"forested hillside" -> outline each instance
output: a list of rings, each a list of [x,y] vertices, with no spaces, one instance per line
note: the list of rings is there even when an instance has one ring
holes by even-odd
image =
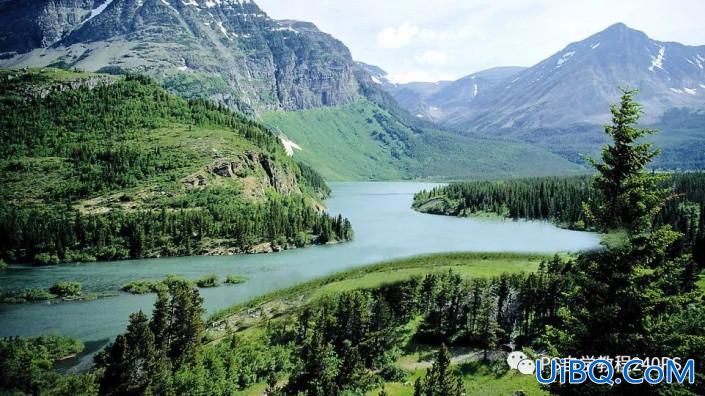
[[[1,164],[0,253],[6,261],[48,263],[201,254],[227,254],[276,250],[313,243],[324,243],[349,239],[353,235],[347,219],[329,217],[321,212],[318,200],[330,192],[321,178],[309,167],[302,168],[290,159],[278,139],[263,127],[223,108],[200,101],[186,101],[168,93],[146,77],[130,76],[122,78],[47,69],[43,70],[5,70],[0,73],[0,150]]]

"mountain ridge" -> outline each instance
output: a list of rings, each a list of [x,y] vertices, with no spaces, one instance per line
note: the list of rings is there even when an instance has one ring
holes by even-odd
[[[538,144],[575,162],[582,163],[584,154],[595,155],[605,140],[601,127],[610,121],[609,107],[620,97],[620,87],[640,89],[636,99],[643,105],[644,115],[641,124],[663,130],[651,139],[663,146],[663,155],[656,161],[656,165],[671,168],[700,169],[705,168],[705,161],[695,148],[705,146],[705,127],[698,125],[699,113],[705,109],[705,46],[689,46],[674,42],[652,40],[646,33],[633,29],[622,23],[617,23],[582,40],[570,43],[561,50],[531,67],[521,70],[491,87],[476,93],[455,89],[457,101],[445,107],[427,96],[421,101],[411,104],[400,93],[399,87],[383,87],[410,110],[443,126],[465,134],[508,138],[532,144]],[[445,83],[444,90],[454,89],[452,84],[459,85],[462,79],[452,83]]]
[[[0,24],[5,26],[0,32],[0,67],[37,67],[54,66],[120,73],[127,70],[150,74],[172,91],[185,97],[209,99],[247,113],[279,109],[294,110],[349,103],[360,97],[360,85],[356,77],[355,64],[346,46],[331,36],[320,31],[312,23],[289,20],[274,21],[251,0],[111,0],[102,1],[60,0],[42,0],[32,5],[18,0],[5,0],[0,6]],[[21,40],[15,40],[19,31],[36,32]],[[58,8],[67,16],[48,19],[43,15],[55,15]]]

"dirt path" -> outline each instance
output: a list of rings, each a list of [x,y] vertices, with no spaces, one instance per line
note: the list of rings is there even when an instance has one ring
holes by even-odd
[[[483,352],[480,350],[465,348],[453,348],[449,350],[451,357],[451,364],[454,365],[471,361],[477,361],[483,359]],[[411,371],[421,369],[430,368],[433,363],[433,359],[428,360],[424,360],[416,362],[404,362],[400,364],[400,368]]]

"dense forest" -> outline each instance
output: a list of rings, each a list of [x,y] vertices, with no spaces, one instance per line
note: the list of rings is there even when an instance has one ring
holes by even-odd
[[[294,162],[287,156],[277,137],[260,125],[226,109],[201,101],[186,101],[168,93],[148,78],[140,76],[113,77],[48,69],[44,70],[5,70],[0,73],[0,151],[3,174],[0,191],[0,256],[9,262],[32,262],[46,264],[64,261],[83,261],[199,254],[217,254],[275,250],[308,244],[349,240],[353,235],[347,219],[331,217],[321,212],[317,201],[331,193],[323,180],[312,168]]]

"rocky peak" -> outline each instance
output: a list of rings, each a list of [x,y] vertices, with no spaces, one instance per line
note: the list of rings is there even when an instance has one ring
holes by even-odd
[[[21,0],[3,0],[0,6],[0,53],[0,66],[6,67],[51,65],[77,68],[90,71],[107,70],[132,70],[152,75],[173,91],[185,97],[209,98],[246,113],[278,109],[293,110],[350,103],[360,97],[360,83],[356,75],[357,68],[348,49],[339,41],[318,29],[311,23],[290,20],[274,21],[251,0],[40,0],[36,2]],[[39,10],[47,10],[62,7],[62,15],[49,22],[39,16]],[[41,35],[28,34],[26,39],[16,40],[16,31],[42,31]]]

